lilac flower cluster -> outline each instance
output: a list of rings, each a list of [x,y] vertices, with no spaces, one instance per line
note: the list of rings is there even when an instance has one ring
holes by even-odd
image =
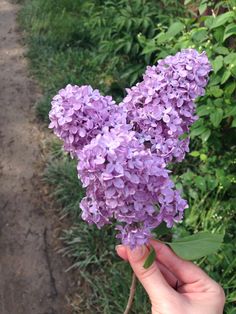
[[[61,89],[57,95],[52,99],[52,108],[49,114],[49,117],[51,121],[49,128],[53,129],[55,134],[64,142],[64,149],[68,152],[70,152],[72,156],[76,156],[77,152],[82,149],[85,145],[90,143],[91,139],[101,132],[103,126],[110,123],[110,117],[114,109],[114,105],[115,103],[110,96],[103,97],[98,90],[93,90],[91,86],[75,86],[67,85],[65,89]]]
[[[153,156],[150,150],[146,150],[144,146],[135,138],[135,133],[118,127],[112,129],[104,128],[102,134],[93,139],[78,155],[79,161],[77,169],[83,185],[86,189],[87,195],[80,204],[83,212],[82,218],[90,223],[95,223],[99,228],[110,222],[113,217],[124,225],[119,225],[120,232],[128,235],[123,238],[123,242],[133,247],[137,244],[142,244],[146,242],[147,238],[146,234],[150,234],[150,230],[159,225],[162,221],[166,222],[168,227],[172,227],[175,222],[181,220],[183,215],[183,211],[187,204],[180,196],[178,191],[173,189],[173,182],[169,179],[169,174],[163,159],[157,156]],[[141,229],[136,226],[142,226],[142,230],[146,230],[145,233],[138,231]],[[127,230],[131,230],[131,234],[128,233]]]
[[[116,220],[117,237],[132,248],[146,243],[151,236],[151,231],[164,221],[169,228],[182,219],[184,210],[187,206],[187,202],[182,199],[169,176],[168,163],[175,161],[181,161],[188,150],[189,139],[179,139],[182,135],[189,131],[190,125],[196,120],[194,100],[198,96],[203,95],[209,72],[211,68],[205,53],[199,54],[196,50],[188,49],[159,61],[157,66],[148,67],[143,77],[143,81],[131,88],[121,104],[117,106],[110,96],[101,96],[98,90],[94,90],[89,86],[78,87],[69,85],[53,98],[51,111],[49,115],[51,122],[50,126],[58,137],[63,140],[65,150],[69,152],[79,160],[77,168],[79,177],[86,189],[86,196],[81,202],[82,218],[88,222],[96,224],[99,228]]]
[[[156,66],[149,66],[146,71],[143,77],[143,81],[130,89],[127,89],[127,95],[121,104],[127,115],[127,122],[131,124],[133,128],[142,142],[151,147],[152,151],[165,158],[168,163],[174,158],[177,162],[183,160],[186,152],[188,152],[189,140],[188,138],[180,140],[180,136],[189,131],[189,126],[198,118],[194,116],[195,110],[195,106],[194,101],[196,97],[204,95],[204,88],[207,83],[208,74],[211,70],[211,66],[205,53],[200,54],[195,50],[189,48],[178,53],[174,56],[167,56],[164,60],[160,60]]]

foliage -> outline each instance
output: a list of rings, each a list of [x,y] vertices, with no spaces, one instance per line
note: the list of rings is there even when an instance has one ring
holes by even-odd
[[[124,94],[124,89],[138,80],[146,65],[153,64],[159,59],[187,47],[193,47],[200,51],[205,50],[212,64],[213,68],[206,94],[198,100],[197,111],[200,118],[194,125],[191,131],[191,152],[185,162],[177,165],[172,170],[174,179],[188,201],[190,206],[186,212],[184,222],[175,228],[173,237],[177,239],[201,231],[219,232],[225,234],[225,244],[217,254],[203,258],[199,263],[214,279],[221,283],[227,294],[226,314],[234,313],[236,301],[235,289],[236,285],[236,249],[234,243],[236,235],[235,182],[235,156],[236,146],[234,140],[236,136],[236,67],[235,40],[236,0],[210,1],[206,0],[196,1],[186,0],[184,10],[179,1],[158,1],[150,0],[87,1],[61,0],[26,0],[20,16],[21,25],[26,31],[26,38],[29,44],[29,54],[33,73],[38,79],[44,91],[45,97],[38,105],[38,112],[46,120],[51,96],[68,83],[79,84],[90,84],[119,100]],[[74,226],[63,234],[66,244],[65,253],[73,259],[74,267],[80,267],[82,278],[79,301],[75,306],[75,312],[121,313],[125,304],[131,278],[127,266],[118,260],[114,253],[115,239],[109,228],[102,232],[80,221],[80,211],[78,205],[83,193],[76,175],[75,163],[62,154],[58,146],[54,144],[53,161],[48,163],[45,179],[54,186],[53,190],[62,207],[63,213],[71,215],[75,222]],[[148,302],[143,289],[139,287],[133,313],[148,313]],[[168,233],[164,239],[170,240]],[[159,237],[165,232],[159,232]]]
[[[106,84],[105,92],[111,93],[115,96],[119,96],[124,94],[124,88],[136,82],[144,70],[145,66],[150,60],[142,55],[142,47],[138,39],[138,34],[143,33],[148,39],[153,36],[157,25],[161,20],[166,21],[177,12],[181,13],[181,5],[176,1],[159,1],[158,6],[156,1],[137,0],[135,1],[120,0],[118,1],[105,1],[99,6],[95,7],[87,1],[87,5],[90,9],[87,13],[86,20],[84,24],[88,34],[90,34],[89,38],[92,43],[96,43],[98,46],[97,54],[93,60],[95,65],[101,64],[105,74],[101,76],[101,82]],[[155,6],[158,9],[154,10]]]
[[[181,18],[169,27],[165,25],[160,25],[159,31],[151,40],[142,35],[138,37],[143,46],[143,54],[151,58],[152,62],[174,53],[182,48],[192,47],[201,51],[205,50],[213,66],[213,70],[205,95],[198,100],[197,112],[199,119],[194,125],[191,130],[192,146],[195,149],[190,153],[191,157],[187,162],[188,166],[188,171],[177,179],[187,183],[184,187],[185,189],[194,183],[194,189],[201,193],[209,192],[217,186],[225,192],[227,198],[233,197],[235,190],[235,160],[231,158],[233,153],[235,157],[236,148],[234,141],[236,134],[236,113],[235,100],[236,85],[235,81],[236,75],[236,65],[235,40],[236,30],[234,26],[236,19],[236,7],[216,16],[201,15],[190,19]],[[195,198],[197,195],[193,189],[189,189],[189,197]],[[194,171],[191,170],[193,163]]]
[[[159,32],[150,40],[140,34],[139,39],[143,46],[143,54],[148,56],[153,63],[158,59],[187,47],[195,48],[200,51],[205,50],[212,64],[213,69],[208,86],[206,90],[206,95],[198,100],[197,112],[199,119],[192,128],[191,132],[192,144],[191,142],[192,151],[186,161],[173,169],[178,187],[182,190],[189,202],[190,207],[187,212],[183,227],[179,226],[176,230],[178,238],[181,228],[183,232],[181,236],[202,230],[210,230],[215,231],[219,229],[226,232],[225,244],[223,254],[218,255],[219,261],[213,257],[206,258],[202,264],[212,275],[216,280],[220,281],[225,288],[228,296],[226,309],[226,313],[232,313],[236,299],[233,292],[236,280],[234,276],[223,281],[221,274],[223,268],[231,271],[235,268],[234,248],[232,243],[236,233],[234,225],[236,213],[235,206],[235,153],[236,148],[234,140],[236,135],[236,86],[235,82],[236,74],[236,64],[235,43],[236,31],[235,27],[236,13],[235,1],[223,2],[215,7],[209,8],[206,0],[206,6],[204,11],[199,12],[191,18],[178,18],[175,23],[169,26],[164,24],[160,25]],[[207,15],[212,9],[217,15]],[[217,263],[212,268],[209,263]],[[230,263],[228,258],[230,255]]]
[[[157,23],[161,20],[167,20],[177,12],[181,12],[177,0],[159,1],[158,8],[155,0],[134,0],[131,5],[129,0],[110,1],[56,0],[52,1],[44,0],[26,0],[20,15],[20,22],[27,33],[26,37],[30,47],[28,55],[31,59],[32,71],[39,80],[45,93],[46,97],[38,106],[38,112],[40,117],[47,121],[50,104],[49,99],[62,87],[71,82],[75,84],[91,84],[94,88],[98,88],[103,92],[112,94],[118,100],[124,93],[124,88],[135,82],[143,71],[148,60],[141,54],[142,49],[137,36],[141,31],[149,39],[153,34]],[[153,10],[154,6],[158,10]]]

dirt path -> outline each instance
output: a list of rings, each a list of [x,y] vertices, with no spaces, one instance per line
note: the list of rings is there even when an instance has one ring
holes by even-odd
[[[6,0],[0,0],[0,314],[58,314],[71,313],[66,304],[66,295],[70,289],[68,275],[64,273],[65,266],[61,256],[56,253],[55,244],[55,227],[57,223],[53,214],[45,213],[45,205],[40,195],[38,187],[40,178],[39,167],[41,157],[40,146],[40,140],[42,134],[34,118],[33,104],[40,96],[34,83],[27,72],[27,63],[24,57],[25,49],[20,43],[20,35],[17,31],[16,17],[19,7]]]

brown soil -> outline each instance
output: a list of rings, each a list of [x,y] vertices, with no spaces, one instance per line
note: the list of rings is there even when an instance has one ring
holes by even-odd
[[[27,68],[27,62],[24,56],[25,48],[20,42],[21,36],[17,30],[16,17],[19,7],[7,0],[0,0],[0,314],[66,314],[72,312],[67,304],[67,297],[74,288],[69,274],[64,272],[68,264],[57,252],[59,244],[57,238],[60,227],[57,217],[43,196],[40,188],[41,184],[43,157],[41,143],[45,136],[45,132],[41,130],[35,119],[33,106],[41,95],[34,82],[29,76]]]

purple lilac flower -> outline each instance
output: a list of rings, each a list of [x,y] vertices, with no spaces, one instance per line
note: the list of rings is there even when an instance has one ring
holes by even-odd
[[[110,96],[103,97],[98,90],[93,90],[91,86],[77,86],[67,85],[65,89],[61,89],[57,95],[52,99],[52,108],[49,114],[49,117],[51,121],[49,128],[53,129],[55,134],[64,141],[64,149],[72,155],[75,156],[77,151],[83,148],[83,146],[89,143],[96,135],[100,133],[103,126],[107,124],[110,124],[109,119],[115,107],[114,102]]]
[[[175,189],[174,184],[169,176],[168,163],[182,160],[189,148],[189,138],[180,138],[187,133],[192,123],[196,120],[194,99],[199,96],[203,95],[211,67],[205,53],[199,54],[196,50],[188,49],[159,61],[157,65],[148,67],[141,82],[127,91],[127,95],[121,104],[117,107],[111,97],[100,95],[99,90],[94,90],[89,86],[73,86],[69,85],[53,98],[51,110],[49,116],[51,121],[50,126],[56,135],[63,140],[65,150],[69,152],[79,160],[77,168],[79,176],[86,190],[86,196],[81,202],[82,218],[89,223],[96,224],[99,228],[116,220],[117,236],[122,242],[132,248],[147,242],[153,229],[163,222],[169,227],[182,219],[184,210],[187,206],[187,202],[181,198],[179,191]]]
[[[183,160],[188,148],[189,138],[180,140],[180,136],[189,131],[189,127],[197,118],[195,115],[195,106],[194,101],[196,97],[204,95],[204,88],[207,83],[208,77],[211,67],[205,52],[199,54],[196,50],[190,49],[185,49],[173,56],[169,56],[162,60],[159,60],[157,66],[148,66],[141,82],[127,90],[127,94],[120,106],[127,112],[127,122],[131,124],[136,133],[138,138],[160,156],[163,156],[168,163],[174,158],[177,162]]]
[[[98,135],[78,153],[79,162],[77,167],[79,175],[84,187],[86,187],[86,197],[81,201],[82,214],[82,218],[90,223],[95,223],[99,228],[115,219],[117,223],[117,228],[121,233],[117,236],[121,238],[123,243],[128,243],[132,248],[136,246],[147,242],[151,235],[151,230],[159,225],[162,221],[166,222],[168,227],[172,227],[174,223],[182,219],[183,212],[187,205],[186,201],[181,198],[179,192],[174,189],[174,185],[169,176],[164,159],[152,154],[150,150],[145,148],[137,139],[134,132],[119,127],[111,129],[105,127],[100,135]]]

